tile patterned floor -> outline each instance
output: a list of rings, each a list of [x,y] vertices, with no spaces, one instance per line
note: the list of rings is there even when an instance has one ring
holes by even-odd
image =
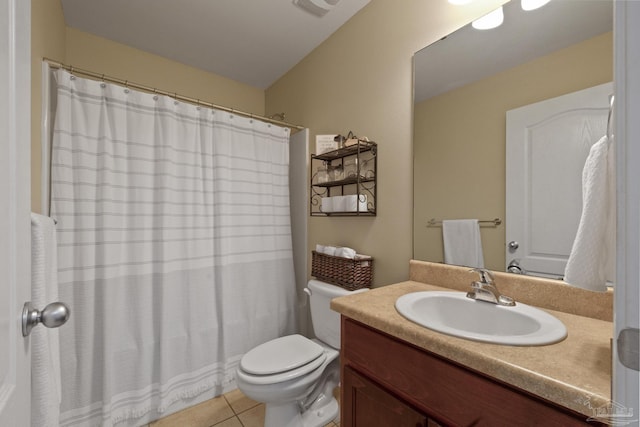
[[[225,394],[151,423],[147,427],[264,427],[264,404],[251,400],[237,389]],[[339,427],[339,422],[331,422],[324,427]],[[340,391],[336,388],[336,396],[338,397]]]

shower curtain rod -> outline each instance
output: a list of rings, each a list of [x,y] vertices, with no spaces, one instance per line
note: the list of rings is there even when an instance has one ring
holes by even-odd
[[[126,87],[140,90],[151,93],[168,96],[177,100],[193,104],[212,108],[274,124],[297,130],[303,130],[305,127],[289,123],[282,120],[277,120],[272,118],[254,114],[215,104],[189,97],[139,84],[91,71],[78,68],[55,61],[47,58],[42,59],[48,63],[51,68],[66,70],[73,74],[77,74],[107,82],[118,84]],[[275,114],[284,117],[284,113]]]

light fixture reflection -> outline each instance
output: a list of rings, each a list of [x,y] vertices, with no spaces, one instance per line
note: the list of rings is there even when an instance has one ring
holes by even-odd
[[[549,2],[551,0],[521,0],[521,6],[523,10],[528,11],[534,10],[543,6]]]
[[[472,24],[473,28],[480,30],[485,30],[495,28],[501,25],[504,19],[503,8],[501,7],[476,20]]]

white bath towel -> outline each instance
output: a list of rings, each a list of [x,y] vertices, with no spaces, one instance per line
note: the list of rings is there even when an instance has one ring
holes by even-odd
[[[592,146],[584,166],[582,179],[583,207],[578,229],[566,267],[564,280],[571,285],[594,291],[605,291],[607,279],[613,279],[613,261],[615,257],[615,184],[613,144],[610,144],[605,136]]]
[[[61,381],[59,343],[58,331],[54,329],[48,329],[41,325],[37,325],[30,333],[32,366],[31,389],[32,400],[31,411],[31,426],[38,427],[59,426],[61,391]],[[34,307],[41,311],[48,303],[58,301],[57,266],[55,224],[51,218],[32,213],[31,218],[32,286],[32,296],[31,300]]]
[[[471,267],[484,267],[483,255],[479,224],[477,219],[470,219],[466,220],[445,220],[442,222],[444,249],[444,262],[447,264],[459,265]]]

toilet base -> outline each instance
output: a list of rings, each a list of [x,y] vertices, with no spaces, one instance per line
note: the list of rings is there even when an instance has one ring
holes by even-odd
[[[337,418],[339,414],[339,406],[337,400],[333,396],[326,404],[319,408],[311,407],[302,415],[304,427],[322,427]]]
[[[321,427],[332,421],[338,416],[339,408],[337,400],[333,397],[326,399],[319,405],[315,404],[303,413],[300,413],[300,407],[297,402],[281,403],[267,403],[265,414],[265,427]]]

